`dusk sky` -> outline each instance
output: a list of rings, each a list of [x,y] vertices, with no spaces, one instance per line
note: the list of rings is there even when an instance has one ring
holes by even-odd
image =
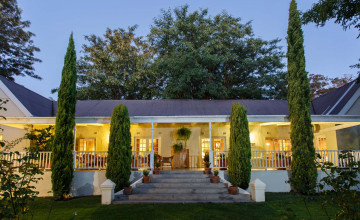
[[[35,73],[44,79],[40,81],[29,77],[16,77],[16,82],[46,97],[57,99],[57,94],[51,94],[50,90],[59,86],[64,59],[70,33],[73,32],[78,59],[81,55],[81,46],[85,43],[84,36],[92,34],[103,35],[107,27],[113,29],[121,27],[126,28],[135,24],[139,25],[136,33],[143,36],[147,35],[153,22],[153,18],[159,16],[161,9],[167,9],[188,4],[191,11],[201,8],[208,8],[211,16],[225,11],[233,16],[242,18],[242,24],[251,20],[255,36],[267,40],[271,40],[277,38],[281,39],[280,44],[286,53],[286,35],[288,19],[288,11],[290,0],[210,0],[140,0],[136,1],[114,0],[64,0],[58,1],[30,0],[18,0],[19,7],[23,10],[23,19],[31,21],[30,31],[37,35],[33,39],[35,44],[42,51],[35,55],[43,61],[34,65]],[[323,27],[318,28],[313,24],[309,24],[303,27],[305,42],[306,69],[309,73],[326,75],[332,77],[341,76],[346,73],[356,75],[357,70],[348,68],[359,61],[360,39],[356,39],[359,32],[355,29],[344,31],[341,26],[330,21]],[[298,0],[298,9],[303,11],[308,9],[318,0]]]

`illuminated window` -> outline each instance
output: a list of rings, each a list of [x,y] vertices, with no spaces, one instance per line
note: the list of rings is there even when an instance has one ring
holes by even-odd
[[[135,141],[136,151],[151,151],[151,138],[136,138]],[[158,143],[159,143],[158,139],[153,139],[154,153],[157,154],[158,154]]]
[[[213,140],[212,138],[213,146],[214,151],[224,151],[225,149],[224,138],[214,138]],[[205,153],[210,151],[210,140],[209,138],[205,138],[203,139],[201,144],[202,148],[202,158],[204,158],[205,154]]]
[[[265,149],[268,151],[290,151],[291,149],[291,143],[290,139],[285,139],[271,138],[267,138],[265,141]]]
[[[80,139],[79,141],[79,145],[78,150],[81,151],[96,151],[96,139],[94,138],[90,138],[92,139]]]
[[[327,150],[326,138],[324,137],[318,137],[317,140],[317,144],[318,150]]]

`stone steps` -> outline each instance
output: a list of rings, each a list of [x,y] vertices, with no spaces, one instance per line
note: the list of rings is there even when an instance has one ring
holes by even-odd
[[[210,175],[203,174],[203,171],[177,171],[161,171],[161,174],[157,175],[151,175],[150,183],[145,184],[143,183],[138,183],[134,189],[132,195],[127,196],[125,195],[115,195],[115,199],[114,204],[151,203],[219,203],[242,202],[251,202],[249,195],[240,194],[238,195],[230,195],[228,192],[227,184],[223,183],[210,183]]]

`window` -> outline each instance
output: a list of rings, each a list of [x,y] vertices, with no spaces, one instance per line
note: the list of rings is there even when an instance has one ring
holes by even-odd
[[[81,151],[96,151],[96,140],[95,138],[92,138],[88,139],[79,139],[79,145],[78,150]]]
[[[213,140],[212,138],[213,146],[214,151],[224,151],[225,149],[225,143],[224,138],[214,138]],[[204,138],[201,143],[202,149],[202,158],[204,158],[205,154],[205,153],[210,151],[210,139],[208,138]]]
[[[265,149],[268,151],[290,151],[291,149],[291,143],[290,139],[285,139],[271,138],[267,138],[265,141]]]
[[[136,151],[151,151],[151,138],[135,138],[135,141]],[[154,153],[157,154],[158,154],[158,143],[159,143],[158,139],[153,139]]]
[[[327,150],[326,138],[324,137],[318,137],[317,140],[317,144],[318,150]]]

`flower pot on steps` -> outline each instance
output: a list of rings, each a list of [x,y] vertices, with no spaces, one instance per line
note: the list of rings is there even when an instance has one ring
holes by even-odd
[[[132,190],[133,190],[132,186],[128,186],[130,187],[124,187],[123,192],[124,195],[131,195],[132,194]]]
[[[144,176],[143,179],[143,183],[150,183],[150,178],[152,177],[148,176]]]
[[[230,186],[229,189],[228,188],[230,194],[234,195],[238,194],[238,187],[236,186]]]
[[[210,178],[211,182],[212,183],[219,183],[219,176],[211,176],[211,180]]]

